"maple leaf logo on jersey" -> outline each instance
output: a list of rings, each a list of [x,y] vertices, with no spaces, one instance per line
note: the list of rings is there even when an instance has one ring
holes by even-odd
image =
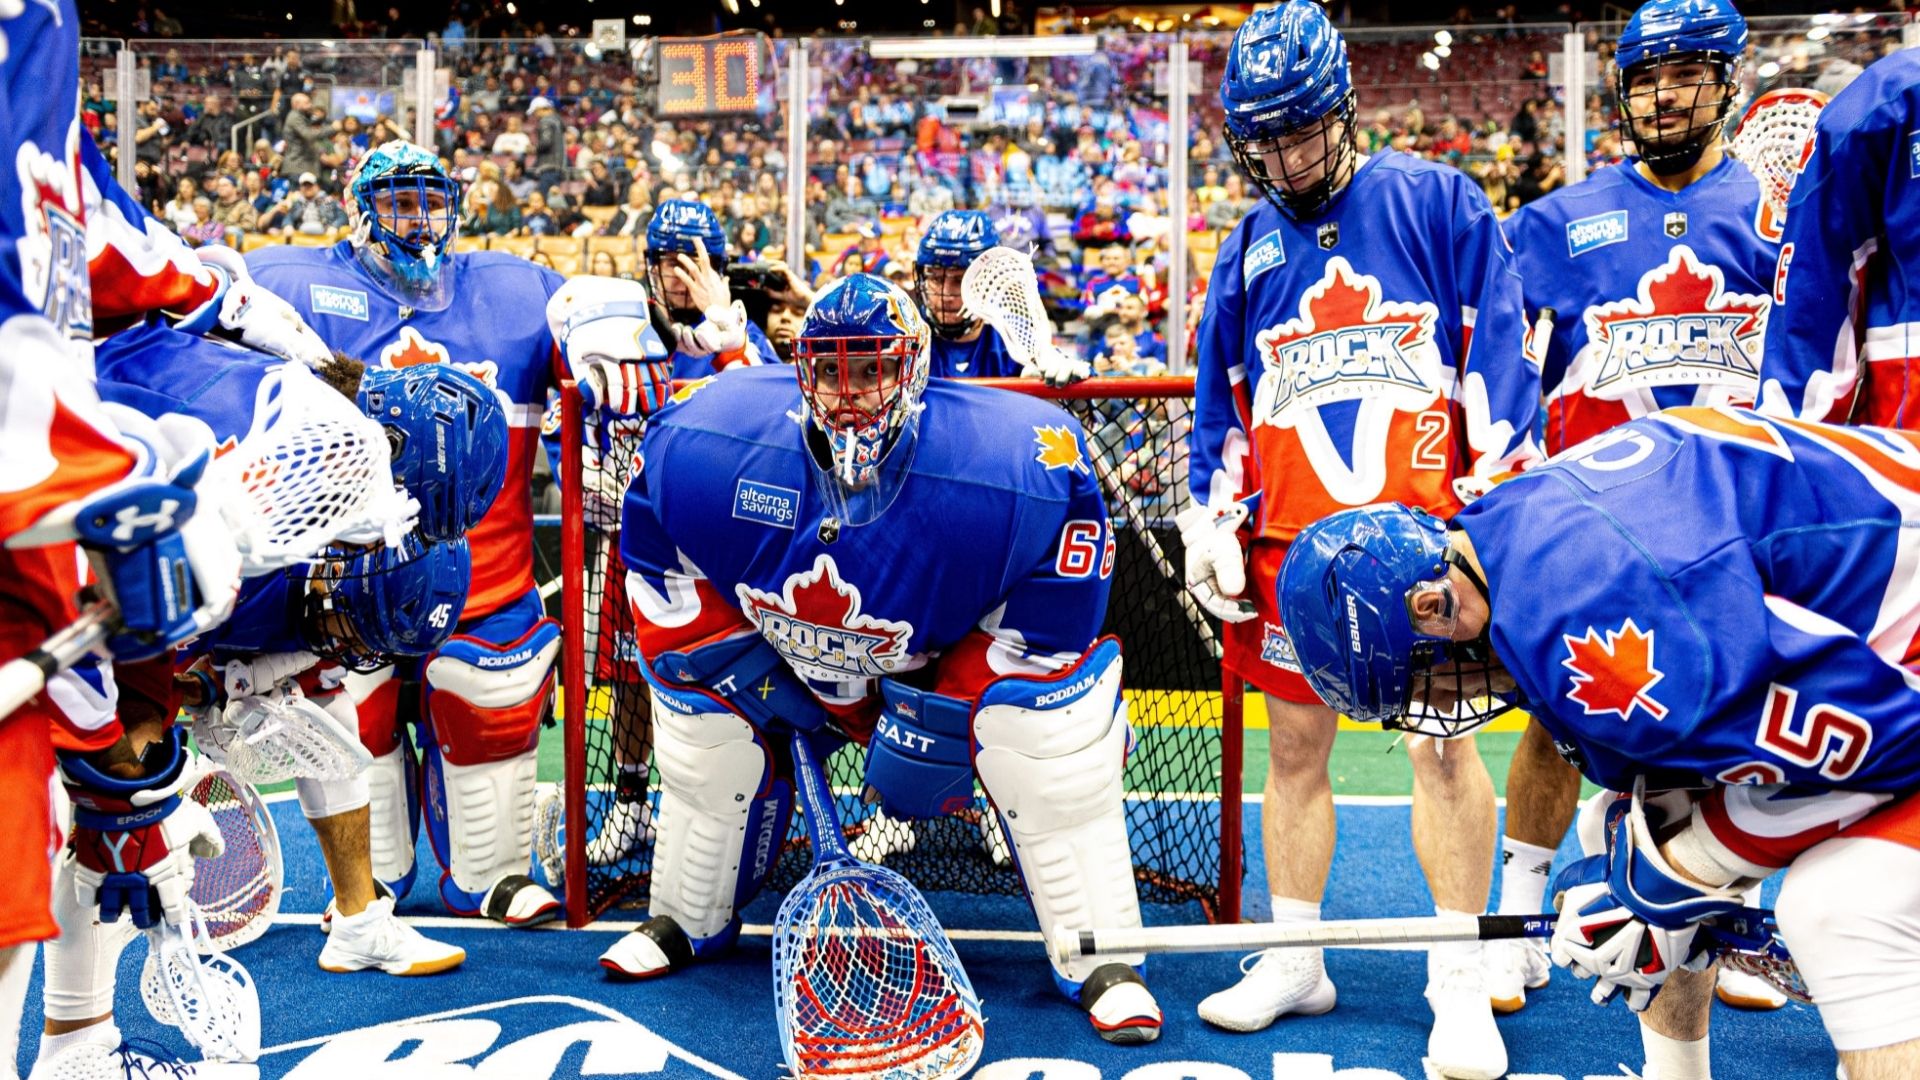
[[[1301,296],[1299,317],[1258,332],[1255,344],[1264,369],[1255,395],[1255,423],[1279,421],[1280,414],[1296,405],[1307,409],[1334,401],[1389,396],[1398,408],[1420,408],[1434,400],[1440,357],[1433,338],[1438,311],[1432,302],[1406,303],[1382,301],[1380,279],[1356,272],[1342,256],[1329,259],[1325,275]]]
[[[1088,473],[1089,469],[1073,431],[1065,426],[1035,426],[1035,443],[1040,447],[1036,461],[1050,471],[1063,468]]]
[[[1560,663],[1574,674],[1568,698],[1581,705],[1588,716],[1612,712],[1624,721],[1631,719],[1634,709],[1644,710],[1655,721],[1663,719],[1669,710],[1648,692],[1665,677],[1653,664],[1654,630],[1641,631],[1630,617],[1618,629],[1605,631],[1604,638],[1590,626],[1583,637],[1562,635],[1569,654]]]
[[[388,344],[380,354],[380,365],[396,369],[435,363],[453,363],[445,346],[427,339],[411,326],[403,326],[398,339]],[[497,366],[492,360],[484,360],[477,363],[461,362],[454,365],[478,379],[490,388],[498,389]]]
[[[790,575],[778,593],[762,592],[743,583],[735,587],[743,611],[762,635],[806,678],[835,681],[890,675],[902,666],[913,631],[910,623],[872,618],[862,612],[859,588],[843,580],[831,555],[821,553],[810,570]]]
[[[1590,345],[1601,353],[1586,383],[1591,391],[1616,398],[1630,390],[1684,383],[1723,383],[1756,389],[1758,364],[1770,298],[1726,292],[1724,272],[1717,266],[1702,262],[1687,245],[1676,245],[1664,264],[1642,275],[1635,297],[1590,308],[1585,315]]]

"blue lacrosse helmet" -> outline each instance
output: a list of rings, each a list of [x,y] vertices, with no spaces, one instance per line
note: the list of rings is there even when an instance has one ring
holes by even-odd
[[[962,337],[979,325],[979,320],[967,314],[961,296],[960,282],[965,269],[982,254],[1001,242],[991,216],[979,210],[948,210],[937,215],[929,225],[918,247],[914,269],[915,296],[924,317],[934,333],[949,339]],[[931,275],[927,271],[936,269],[960,271]]]
[[[451,541],[461,537],[486,514],[504,483],[509,430],[497,395],[476,377],[448,364],[425,364],[396,369],[370,368],[363,377],[357,399],[362,411],[382,425],[388,435],[394,479],[420,503],[419,530],[427,541]]]
[[[1255,10],[1237,30],[1230,46],[1220,89],[1225,140],[1242,170],[1282,212],[1295,219],[1311,218],[1330,206],[1352,175],[1357,153],[1354,125],[1355,99],[1344,40],[1320,5],[1310,0],[1290,0],[1277,6]],[[1280,148],[1323,136],[1318,157],[1290,161]]]
[[[325,553],[310,570],[304,625],[314,651],[359,670],[369,670],[400,656],[425,656],[442,646],[455,630],[468,595],[471,561],[467,540],[431,543],[414,531],[399,544]]]
[[[1401,726],[1411,702],[1416,674],[1448,657],[1450,641],[1416,631],[1408,607],[1409,592],[1422,582],[1442,580],[1448,573],[1445,523],[1427,512],[1392,502],[1339,511],[1302,530],[1290,546],[1277,578],[1276,599],[1281,619],[1308,682],[1324,703],[1357,721]]]
[[[928,379],[930,331],[911,298],[901,289],[875,274],[855,273],[828,286],[810,306],[794,346],[795,370],[816,429],[825,436],[832,456],[833,473],[847,488],[867,487],[892,449],[912,435]]]
[[[1615,56],[1615,84],[1623,136],[1632,144],[1641,160],[1658,175],[1670,175],[1691,169],[1709,145],[1718,140],[1738,94],[1738,69],[1749,39],[1746,21],[1728,0],[1650,0],[1632,15],[1618,41]],[[1695,103],[1687,111],[1687,124],[1664,133],[1653,132],[1643,139],[1636,129],[1638,123],[1654,124],[1659,118],[1658,104],[1653,100],[1662,81],[1661,66],[1705,65],[1708,75],[1696,82],[1696,95],[1706,95],[1708,87],[1720,87],[1718,99]]]
[[[352,219],[351,243],[358,260],[378,280],[385,284],[401,304],[423,311],[444,310],[452,301],[451,281],[444,268],[458,232],[461,185],[442,168],[439,158],[431,151],[403,140],[392,140],[372,150],[362,162],[349,185],[347,199]]]
[[[697,256],[696,238],[705,249],[707,260],[723,276],[729,264],[729,247],[725,231],[716,213],[704,203],[696,200],[674,199],[661,201],[649,222],[646,235],[649,292],[654,299],[665,305],[674,322],[691,325],[701,322],[702,313],[694,309],[673,306],[667,299],[678,291],[668,291],[666,270],[675,264],[671,256],[677,254]]]

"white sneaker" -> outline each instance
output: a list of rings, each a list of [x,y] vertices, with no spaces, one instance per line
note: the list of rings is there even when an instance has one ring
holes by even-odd
[[[426,938],[395,915],[393,900],[382,898],[373,902],[359,914],[353,916],[335,915],[333,928],[319,957],[319,966],[328,972],[343,973],[375,968],[392,975],[407,976],[432,974],[452,969],[463,963],[466,955],[463,949]]]
[[[892,817],[882,810],[876,809],[872,816],[865,821],[862,833],[850,843],[849,849],[856,858],[866,863],[883,864],[890,856],[910,853],[917,847],[917,835],[912,824]]]
[[[337,908],[337,896],[330,897],[327,905],[322,914],[320,925],[320,929],[323,934],[331,934],[333,920],[338,917]],[[393,900],[393,892],[383,883],[376,879],[374,883],[375,898]]]
[[[1434,1015],[1426,1056],[1435,1073],[1450,1080],[1496,1080],[1508,1071],[1508,1055],[1494,1019],[1482,958],[1477,950],[1450,963],[1429,952],[1427,998]]]
[[[1210,1024],[1230,1031],[1249,1032],[1263,1030],[1282,1014],[1320,1015],[1335,1007],[1337,996],[1335,987],[1326,972],[1321,948],[1274,948],[1241,959],[1242,978],[1233,986],[1206,997],[1197,1008],[1201,1018]]]
[[[1735,1008],[1754,1011],[1769,1011],[1782,1008],[1786,1003],[1787,997],[1765,980],[1755,975],[1721,966],[1717,974],[1716,995],[1722,1003]]]
[[[599,831],[587,844],[588,865],[603,867],[622,861],[638,853],[655,839],[652,803],[642,799],[635,801],[614,801]]]
[[[1526,1003],[1526,992],[1541,989],[1549,984],[1552,967],[1546,940],[1520,938],[1485,942],[1483,949],[1483,960],[1492,1008],[1496,1013],[1508,1014],[1519,1011]]]
[[[143,1052],[129,1042],[113,1048],[90,1042],[81,1042],[70,1046],[52,1058],[36,1062],[28,1080],[258,1080],[257,1065],[219,1062],[186,1063],[166,1060]],[[159,1053],[159,1047],[147,1047]]]

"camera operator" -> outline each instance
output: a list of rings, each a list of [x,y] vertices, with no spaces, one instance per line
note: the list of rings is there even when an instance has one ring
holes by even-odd
[[[792,346],[813,298],[813,292],[804,281],[778,259],[752,262],[729,267],[729,286],[731,295],[743,305],[749,319],[764,332],[782,362],[792,362]]]

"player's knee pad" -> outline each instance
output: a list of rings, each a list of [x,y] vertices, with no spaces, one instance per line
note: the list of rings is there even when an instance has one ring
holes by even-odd
[[[1141,924],[1123,801],[1123,773],[1131,735],[1120,693],[1122,665],[1118,642],[1103,638],[1074,667],[1056,675],[1040,677],[1008,676],[987,686],[973,717],[977,774],[1003,820],[1042,932],[1049,936],[1059,927],[1129,927]],[[1055,977],[1064,992],[1077,999],[1081,981],[1114,957],[1055,962]],[[1138,966],[1143,956],[1117,958]]]
[[[97,905],[81,895],[76,880],[76,861],[70,852],[61,856],[55,869],[51,910],[59,929],[59,937],[45,942],[44,1009],[47,1019],[62,1021],[86,1020],[113,1013],[119,955],[136,934],[130,920],[102,924]]]
[[[344,687],[354,703],[361,742],[375,758],[364,774],[368,788],[370,846],[373,876],[400,898],[406,897],[416,876],[415,849],[419,827],[418,760],[407,732],[407,718],[401,715],[402,682],[394,666],[367,673],[349,673]]]
[[[555,680],[553,665],[561,644],[558,623],[542,618],[518,638],[499,645],[464,635],[453,637],[425,666],[425,695],[431,737],[423,740],[429,835],[443,869],[441,895],[450,909],[463,913],[477,913],[487,892],[505,876],[529,873],[534,815],[537,729],[550,710]]]
[[[305,777],[296,777],[296,790],[303,813],[309,820],[327,818],[350,812],[369,805],[370,792],[367,774],[363,771],[351,778],[322,780]],[[310,698],[347,731],[358,729],[357,710],[350,693],[344,691]]]
[[[696,955],[709,955],[730,943],[737,930],[735,911],[753,897],[778,859],[792,806],[791,784],[776,777],[770,745],[764,733],[714,695],[696,688],[669,686],[653,680],[654,753],[662,784],[651,883],[651,915],[671,915],[692,942]]]

